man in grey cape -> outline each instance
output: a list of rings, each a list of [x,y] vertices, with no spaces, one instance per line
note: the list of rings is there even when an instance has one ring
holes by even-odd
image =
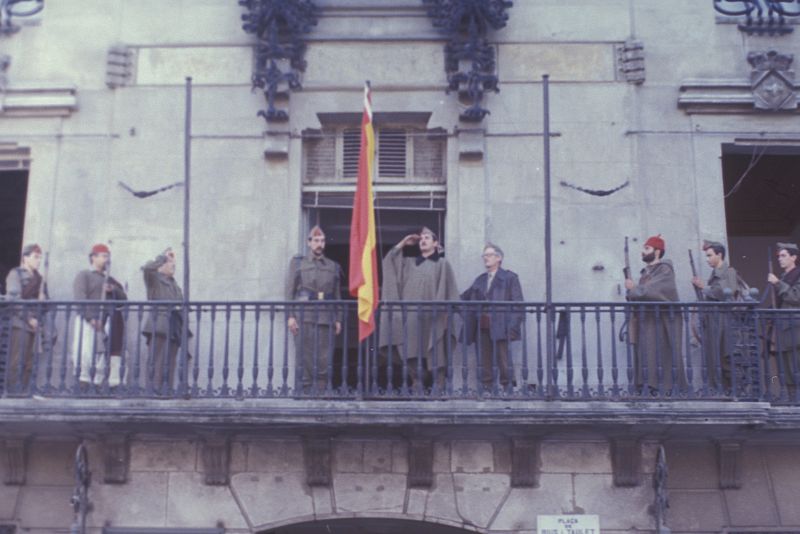
[[[686,387],[682,350],[682,326],[680,310],[662,305],[660,306],[638,306],[631,310],[629,326],[629,337],[634,346],[635,385],[645,395],[657,394],[663,384],[664,392],[670,392],[677,378],[677,386]],[[638,284],[629,278],[625,280],[628,301],[639,303],[666,303],[679,301],[675,278],[675,273],[671,261],[662,259],[665,253],[665,243],[660,235],[651,237],[645,243],[642,253],[642,259],[647,265],[642,271]]]
[[[449,356],[446,349],[454,343],[446,337],[455,335],[449,329],[453,326],[444,310],[411,306],[404,315],[399,307],[391,307],[391,301],[448,301],[460,299],[453,270],[441,251],[437,235],[428,228],[423,228],[419,234],[408,235],[389,251],[383,261],[382,302],[388,304],[381,313],[379,341],[382,364],[406,367],[411,386],[420,389],[427,372],[436,372],[436,388],[442,391],[445,385],[446,372]],[[404,248],[418,246],[420,255],[415,257],[404,255]]]
[[[709,309],[702,312],[701,327],[702,347],[709,387],[724,391],[731,389],[732,350],[730,339],[730,314],[722,310]],[[706,283],[698,277],[692,278],[692,284],[702,292],[703,300],[709,302],[724,302],[736,297],[739,288],[738,275],[735,269],[725,262],[726,250],[722,243],[704,241],[703,248],[708,265],[714,270]]]

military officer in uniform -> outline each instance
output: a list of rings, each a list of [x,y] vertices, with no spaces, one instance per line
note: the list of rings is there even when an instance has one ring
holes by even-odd
[[[298,372],[301,376],[304,392],[326,392],[330,378],[328,370],[332,355],[334,337],[341,332],[341,323],[340,312],[329,306],[316,306],[311,305],[296,307],[287,311],[287,326],[295,338]],[[292,259],[289,269],[287,285],[287,300],[302,301],[314,301],[339,300],[342,274],[340,265],[324,255],[325,245],[325,234],[319,226],[314,226],[309,233],[307,242],[308,252],[305,256],[299,255]]]

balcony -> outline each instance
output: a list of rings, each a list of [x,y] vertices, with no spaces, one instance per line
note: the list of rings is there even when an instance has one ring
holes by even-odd
[[[281,398],[394,400],[501,399],[509,401],[665,401],[700,400],[753,401],[800,404],[799,382],[800,311],[758,309],[751,303],[678,303],[672,304],[590,303],[554,303],[549,319],[543,303],[384,302],[379,310],[400,338],[374,336],[360,344],[355,335],[355,303],[350,301],[284,302],[196,302],[185,308],[181,302],[4,302],[0,304],[0,349],[2,353],[4,395],[10,397],[229,399],[233,400]],[[147,318],[154,313],[171,327],[176,365],[171,371],[168,358],[161,358],[163,369],[155,368],[154,348],[147,341],[159,333],[147,331]],[[495,342],[482,320],[507,322],[511,340]],[[11,343],[14,329],[18,339],[21,318],[35,318],[39,325],[34,334]],[[286,326],[289,312],[310,335],[294,337]],[[12,356],[13,350],[29,350],[30,372]],[[339,335],[334,328],[315,324],[332,324],[336,318],[343,324]],[[89,321],[98,318],[106,326],[98,331]],[[386,365],[390,346],[394,348],[393,365]],[[121,356],[115,365],[106,365],[112,355]],[[511,358],[502,358],[506,345]],[[184,316],[189,330],[180,327]],[[303,383],[303,375],[315,377]],[[295,358],[299,350],[306,358]]]

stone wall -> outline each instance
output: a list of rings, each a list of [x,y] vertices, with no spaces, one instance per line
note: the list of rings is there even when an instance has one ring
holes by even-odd
[[[654,529],[648,509],[653,500],[652,476],[657,448],[656,442],[643,443],[639,486],[618,488],[614,482],[610,447],[606,441],[542,440],[537,457],[538,483],[537,487],[511,487],[512,453],[509,440],[434,440],[432,460],[433,483],[430,488],[408,487],[409,452],[406,440],[337,438],[331,442],[331,485],[309,487],[303,443],[299,440],[242,439],[231,441],[229,485],[206,485],[202,441],[140,437],[131,440],[128,481],[120,484],[105,483],[104,450],[99,441],[88,442],[93,480],[89,495],[94,507],[88,518],[94,533],[104,525],[124,527],[183,527],[206,528],[224,524],[227,532],[258,532],[306,521],[346,518],[398,518],[438,523],[480,532],[534,533],[538,514],[598,514],[604,533]],[[674,532],[718,532],[724,528],[799,528],[800,520],[797,509],[798,446],[786,444],[747,444],[741,457],[741,488],[720,490],[719,459],[713,442],[666,442],[670,504],[668,524]],[[0,486],[0,523],[16,523],[27,532],[44,533],[68,526],[72,520],[69,498],[73,490],[72,460],[75,442],[36,440],[29,444],[25,484]]]

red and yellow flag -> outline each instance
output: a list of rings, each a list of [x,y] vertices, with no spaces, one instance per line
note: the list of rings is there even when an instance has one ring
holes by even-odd
[[[354,198],[350,238],[349,287],[351,296],[357,297],[358,307],[359,341],[364,341],[375,329],[374,313],[377,308],[379,298],[376,250],[376,231],[373,198],[372,180],[374,167],[375,137],[372,122],[371,93],[368,81],[365,87],[357,184]]]

